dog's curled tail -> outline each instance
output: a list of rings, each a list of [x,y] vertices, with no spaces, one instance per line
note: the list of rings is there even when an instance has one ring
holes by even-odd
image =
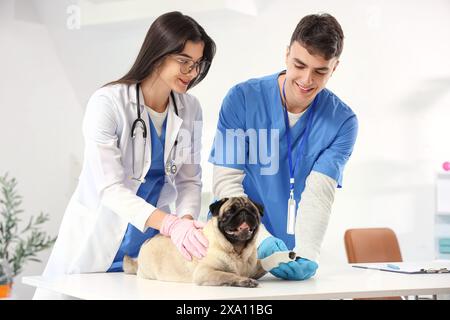
[[[130,257],[126,255],[125,254],[123,261],[123,269],[126,274],[137,274],[138,265],[137,261],[134,260]]]

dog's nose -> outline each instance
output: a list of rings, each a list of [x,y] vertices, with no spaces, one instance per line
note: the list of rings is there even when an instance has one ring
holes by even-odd
[[[250,226],[245,222],[244,222],[238,227],[238,231],[250,230],[248,229],[250,229]]]

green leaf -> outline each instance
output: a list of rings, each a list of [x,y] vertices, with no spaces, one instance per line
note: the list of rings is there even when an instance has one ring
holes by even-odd
[[[37,217],[33,216],[30,217],[27,225],[19,230],[19,225],[22,220],[20,216],[24,211],[20,207],[23,198],[16,192],[17,181],[14,177],[10,179],[7,172],[4,176],[0,176],[0,214],[4,221],[0,220],[0,258],[8,261],[14,276],[22,272],[24,266],[28,261],[41,262],[36,256],[37,253],[51,247],[56,240],[56,237],[52,238],[40,229],[45,222],[49,221],[50,216],[41,212]]]

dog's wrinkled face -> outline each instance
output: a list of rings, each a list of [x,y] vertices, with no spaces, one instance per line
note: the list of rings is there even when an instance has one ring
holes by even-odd
[[[253,202],[249,199],[245,197],[233,197],[231,198],[225,198],[211,205],[210,208],[212,215],[218,217],[218,225],[219,229],[230,242],[234,244],[240,242],[246,242],[252,240],[259,226],[263,210],[262,206]]]

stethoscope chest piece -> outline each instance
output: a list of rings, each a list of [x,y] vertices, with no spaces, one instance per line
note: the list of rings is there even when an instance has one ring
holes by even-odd
[[[174,161],[175,160],[170,160],[170,161],[166,163],[166,165],[165,170],[167,175],[172,175],[176,174],[177,170],[177,167]]]

